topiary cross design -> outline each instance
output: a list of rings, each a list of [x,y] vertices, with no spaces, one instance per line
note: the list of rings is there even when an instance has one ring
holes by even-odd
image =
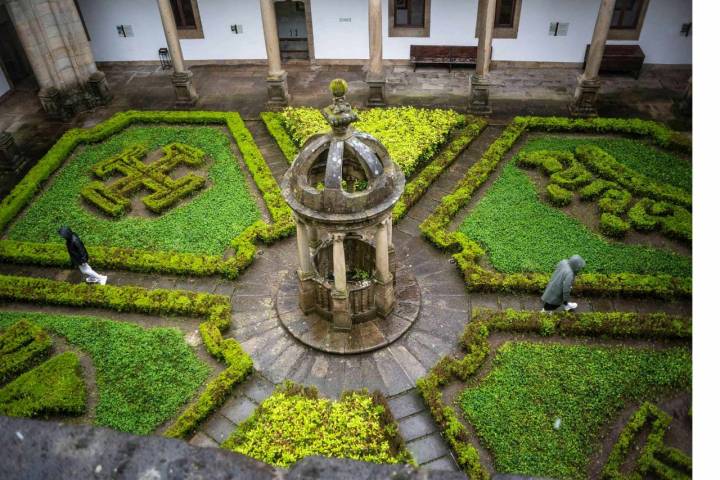
[[[173,143],[162,147],[164,154],[160,159],[148,164],[142,161],[148,151],[146,146],[138,144],[128,147],[119,154],[102,161],[93,166],[92,173],[105,181],[113,174],[120,173],[123,177],[108,185],[100,181],[93,181],[81,190],[81,197],[110,216],[117,217],[124,215],[131,210],[131,197],[142,188],[152,191],[141,200],[150,211],[161,213],[192,193],[202,188],[207,180],[203,177],[190,173],[177,179],[172,178],[169,173],[179,166],[199,167],[204,163],[205,155],[202,150],[182,143]]]

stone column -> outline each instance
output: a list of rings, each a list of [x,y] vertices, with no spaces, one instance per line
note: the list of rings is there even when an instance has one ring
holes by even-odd
[[[312,262],[308,238],[308,226],[296,218],[296,234],[298,251],[298,255],[300,262],[300,267],[297,272],[300,287],[299,302],[301,310],[305,313],[311,313],[315,308],[315,285],[312,279],[313,273]]]
[[[584,71],[578,78],[578,83],[574,96],[574,100],[570,107],[571,114],[585,117],[598,115],[596,106],[600,84],[598,77],[600,66],[612,19],[615,4],[615,0],[602,0],[600,5]]]
[[[394,306],[394,297],[393,276],[390,270],[388,226],[387,225],[392,219],[385,219],[377,225],[375,237],[375,254],[376,252],[375,265],[376,269],[375,302],[379,316],[386,317],[392,310]]]
[[[24,50],[40,87],[39,98],[44,110],[51,117],[67,119],[79,111],[90,109],[99,104],[106,104],[112,98],[103,73],[98,71],[76,7],[73,0],[7,0],[7,7]]]
[[[176,25],[174,15],[169,0],[158,0],[158,6],[165,35],[166,41],[173,65],[174,72],[172,76],[172,82],[174,86],[176,98],[176,105],[181,106],[193,106],[197,101],[198,95],[192,81],[192,72],[185,69],[184,60],[180,43],[177,33]]]
[[[382,57],[382,9],[381,0],[368,0],[369,22],[369,66],[366,81],[370,90],[367,103],[368,107],[377,107],[386,105],[384,94],[385,80]]]
[[[280,54],[279,40],[275,10],[274,0],[260,0],[261,12],[264,36],[268,61],[268,74],[267,78],[268,98],[268,106],[273,109],[279,109],[288,105],[289,99],[287,84],[287,74],[282,68]]]
[[[489,93],[490,87],[489,76],[496,1],[494,0],[478,0],[479,16],[479,30],[478,47],[475,73],[471,76],[470,93],[470,99],[468,110],[470,113],[478,115],[489,115],[492,111],[490,103]]]
[[[309,244],[311,252],[311,255],[315,253],[320,244],[319,236],[318,227],[311,225],[307,225],[308,233]]]
[[[349,302],[349,297],[347,288],[346,271],[344,244],[344,234],[333,234],[333,262],[334,288],[331,294],[332,300],[333,325],[336,330],[351,330],[352,324]]]

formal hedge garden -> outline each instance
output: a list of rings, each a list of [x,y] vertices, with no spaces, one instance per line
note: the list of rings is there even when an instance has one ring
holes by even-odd
[[[56,232],[61,223],[70,225],[87,244],[94,266],[150,272],[201,275],[221,274],[233,278],[253,261],[258,240],[268,243],[293,233],[294,227],[289,209],[282,199],[279,188],[252,137],[238,114],[225,112],[146,112],[128,111],[116,115],[90,129],[70,129],[63,136],[0,204],[0,227],[5,228],[5,239],[0,242],[0,258],[9,262],[48,265],[68,265],[68,257]],[[265,222],[244,177],[243,169],[247,169],[262,197],[271,218]],[[164,151],[164,157],[153,161],[151,157]],[[187,170],[183,175],[175,172],[177,166]],[[233,143],[240,153],[240,159],[233,151]]]
[[[579,120],[553,117],[516,117],[436,209],[420,226],[423,235],[440,248],[452,252],[470,290],[539,293],[546,285],[555,263],[564,256],[578,253],[589,259],[586,273],[579,276],[575,284],[576,293],[656,296],[661,298],[690,296],[691,292],[691,263],[689,257],[660,249],[612,242],[600,233],[589,231],[581,222],[547,204],[566,205],[574,199],[574,189],[595,187],[598,194],[608,194],[599,204],[606,235],[623,228],[628,223],[617,215],[620,211],[645,209],[642,213],[646,222],[656,222],[648,230],[672,223],[671,229],[686,240],[691,238],[689,218],[690,193],[677,185],[688,185],[688,167],[679,160],[666,154],[645,167],[636,167],[652,156],[641,142],[645,142],[668,151],[686,153],[690,151],[689,140],[653,121],[596,118]],[[503,169],[499,177],[455,231],[450,224],[462,209],[472,201],[476,192],[526,133],[544,131],[553,133],[622,135],[631,139],[608,150],[623,160],[617,160],[600,146],[589,143],[556,145],[552,151],[546,148],[524,152]],[[530,180],[514,163],[519,163],[553,176],[542,199]],[[665,163],[673,164],[672,171],[653,178],[646,173]]]

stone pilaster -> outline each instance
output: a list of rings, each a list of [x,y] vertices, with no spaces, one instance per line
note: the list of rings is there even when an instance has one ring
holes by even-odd
[[[268,74],[267,78],[268,98],[268,107],[272,109],[279,109],[289,104],[289,95],[287,85],[287,73],[282,69],[276,16],[275,11],[274,0],[260,0],[262,23],[268,61]]]
[[[313,274],[303,272],[299,268],[297,272],[300,289],[299,294],[299,305],[301,310],[306,314],[313,312],[316,306],[316,298],[315,294],[316,290],[316,285],[313,279]]]
[[[490,84],[488,76],[490,70],[490,66],[492,46],[492,37],[494,24],[496,0],[478,0],[479,18],[479,24],[478,45],[476,63],[476,70],[470,79],[470,97],[468,107],[469,113],[477,115],[489,115],[492,111],[490,100]]]
[[[103,75],[98,71],[76,7],[73,0],[7,0],[7,7],[24,50],[40,88],[39,96],[42,107],[50,117],[67,119],[79,111],[91,109],[100,104],[105,104],[110,99],[108,86],[105,82],[100,91],[93,82]]]
[[[378,314],[384,318],[394,309],[394,287],[393,276],[390,271],[389,242],[387,223],[392,219],[386,219],[378,224],[375,236],[375,251],[376,255],[375,264],[376,270],[375,289],[375,302]]]
[[[384,92],[385,86],[385,79],[382,60],[382,9],[381,0],[369,0],[369,59],[368,74],[366,79],[369,89],[369,95],[367,103],[367,107],[380,107],[386,105]]]
[[[578,85],[576,89],[573,102],[570,106],[570,114],[584,117],[597,116],[597,101],[600,84],[598,75],[611,23],[615,5],[615,0],[602,0],[599,9],[584,71],[578,78]]]
[[[198,96],[192,81],[192,72],[185,69],[184,60],[173,13],[169,0],[157,0],[168,49],[172,60],[174,72],[171,78],[174,87],[176,98],[176,105],[184,107],[193,105],[197,102]]]
[[[333,328],[340,330],[349,330],[352,326],[351,314],[347,287],[345,255],[344,248],[344,235],[336,233],[333,237],[333,265],[334,287],[331,293],[333,322]]]

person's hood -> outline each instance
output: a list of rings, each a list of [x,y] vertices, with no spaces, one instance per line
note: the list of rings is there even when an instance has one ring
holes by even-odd
[[[69,241],[73,233],[71,229],[66,226],[62,226],[58,231],[59,235]]]
[[[584,259],[581,256],[577,255],[573,255],[568,261],[569,264],[573,272],[576,274],[582,269],[585,267],[586,263]]]

